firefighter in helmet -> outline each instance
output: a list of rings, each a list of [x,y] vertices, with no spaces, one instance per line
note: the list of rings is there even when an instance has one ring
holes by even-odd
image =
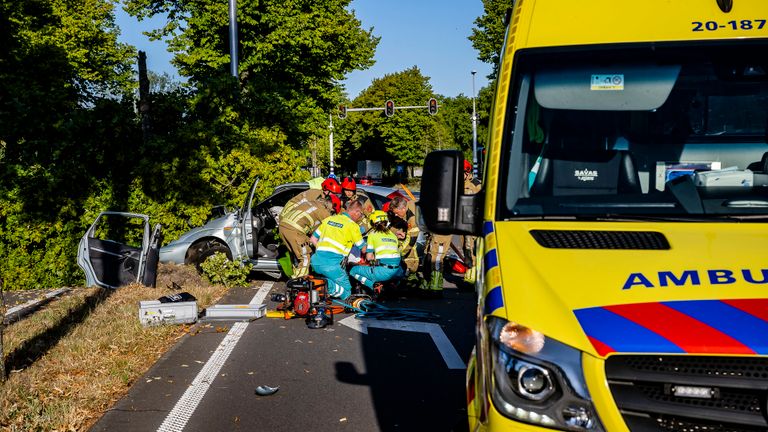
[[[310,201],[317,201],[323,199],[330,200],[329,196],[332,194],[338,195],[342,192],[341,187],[337,180],[329,177],[321,183],[321,189],[317,189],[311,188],[301,192],[288,201],[283,208],[278,219],[280,219],[288,212],[292,211],[295,206],[303,202]]]
[[[367,237],[366,256],[369,265],[360,265],[352,267],[349,274],[370,289],[374,290],[375,284],[401,278],[406,274],[401,266],[401,257],[399,247],[399,240],[395,234],[389,230],[389,219],[387,213],[376,209],[369,217],[369,221],[372,228]]]
[[[278,230],[281,239],[295,258],[295,263],[293,267],[293,277],[300,277],[305,276],[309,273],[310,258],[312,251],[312,244],[309,237],[322,221],[333,214],[338,214],[341,210],[341,203],[339,198],[331,193],[330,200],[322,199],[314,201],[305,201],[297,205],[287,212],[282,213],[279,221]]]

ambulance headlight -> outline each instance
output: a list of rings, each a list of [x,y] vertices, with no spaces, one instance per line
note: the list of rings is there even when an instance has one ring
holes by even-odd
[[[581,352],[534,330],[496,317],[487,317],[487,325],[491,339],[490,354],[492,374],[491,399],[498,410],[506,416],[518,421],[566,431],[604,431],[588,393],[581,366]]]

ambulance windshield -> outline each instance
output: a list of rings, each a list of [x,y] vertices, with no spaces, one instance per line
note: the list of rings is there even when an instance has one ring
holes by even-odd
[[[519,92],[511,97],[519,115],[508,122],[502,158],[500,197],[502,218],[541,216],[627,217],[632,216],[676,217],[768,216],[768,58],[765,45],[720,46],[646,46],[588,53],[576,50],[522,52],[516,67]]]

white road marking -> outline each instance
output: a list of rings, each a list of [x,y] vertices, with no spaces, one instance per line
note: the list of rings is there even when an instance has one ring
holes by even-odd
[[[249,304],[263,304],[266,297],[274,285],[274,282],[270,281],[264,281],[259,289],[256,294],[250,302]]]
[[[460,357],[452,344],[438,324],[432,323],[404,321],[384,321],[364,319],[358,319],[353,315],[338,321],[339,323],[364,334],[368,334],[368,328],[376,328],[393,330],[429,333],[449,369],[465,369],[466,366]]]
[[[238,322],[233,324],[230,330],[182,396],[177,402],[158,429],[158,432],[181,432],[184,428],[234,348],[248,326],[248,322]],[[262,304],[274,284],[270,281],[264,281],[261,286],[249,304]]]

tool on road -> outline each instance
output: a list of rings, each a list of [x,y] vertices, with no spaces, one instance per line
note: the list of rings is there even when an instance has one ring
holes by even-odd
[[[327,279],[310,275],[292,279],[287,282],[285,294],[275,294],[271,297],[272,301],[282,303],[277,307],[277,311],[283,311],[285,319],[289,319],[296,316],[305,318],[308,328],[322,328],[333,324],[333,314],[343,312],[343,308],[334,308],[331,302],[331,298],[327,292]]]
[[[264,316],[266,312],[266,304],[217,304],[206,308],[205,315],[206,320],[252,320],[260,318]]]
[[[140,301],[138,315],[141,324],[145,326],[155,325],[192,323],[196,321],[198,316],[197,301],[171,302],[163,303],[159,300],[151,300],[149,301]]]

